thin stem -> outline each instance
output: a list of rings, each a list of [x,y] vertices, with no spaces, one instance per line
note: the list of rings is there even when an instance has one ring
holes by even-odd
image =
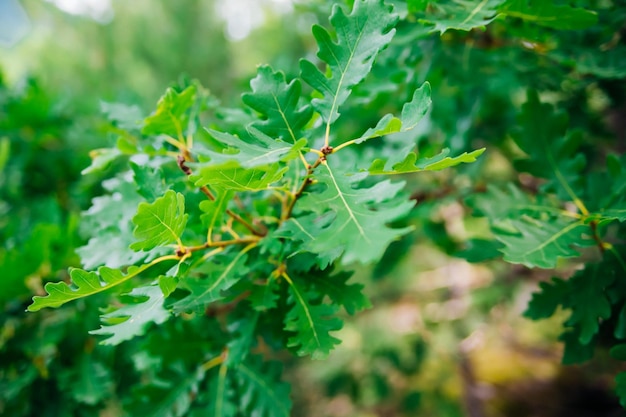
[[[257,236],[250,236],[241,238],[222,241],[217,241],[207,242],[201,245],[186,247],[184,249],[186,253],[188,252],[190,253],[203,250],[210,248],[223,248],[229,246],[241,244],[256,244],[261,238]]]
[[[314,171],[326,158],[323,153],[315,162],[313,165],[308,165],[307,172],[300,186],[297,191],[293,195],[291,200],[282,214],[281,219],[284,221],[291,217],[295,204],[304,192],[306,188],[311,182],[311,176],[314,172]]]
[[[215,367],[220,365],[226,361],[227,357],[227,351],[225,350],[217,356],[213,358],[201,365],[201,369],[206,372]]]

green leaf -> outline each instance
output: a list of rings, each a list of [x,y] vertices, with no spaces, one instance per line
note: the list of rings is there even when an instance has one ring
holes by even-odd
[[[64,282],[51,283],[47,283],[44,288],[48,294],[45,296],[37,296],[33,297],[33,303],[28,306],[28,311],[37,311],[42,308],[49,307],[56,308],[70,301],[88,296],[105,291],[127,281],[143,272],[155,264],[155,262],[138,267],[132,266],[127,269],[126,274],[124,274],[119,270],[106,267],[99,267],[98,273],[85,271],[81,269],[75,268],[70,269],[71,285]],[[159,262],[167,259],[160,258]]]
[[[415,90],[411,101],[404,104],[400,119],[390,114],[385,115],[377,124],[374,128],[369,129],[354,142],[358,144],[362,143],[370,139],[379,137],[390,134],[409,131],[416,127],[428,111],[432,102],[430,97],[431,91],[430,83],[425,82],[421,87]]]
[[[149,202],[153,202],[159,197],[166,193],[167,189],[167,184],[166,184],[162,169],[159,167],[152,167],[148,165],[140,165],[131,161],[130,164],[134,174],[133,178],[137,186],[137,192]]]
[[[516,168],[522,172],[527,172],[535,176],[551,180],[549,186],[559,190],[564,198],[567,197],[574,201],[578,198],[573,193],[578,187],[576,183],[580,181],[580,173],[585,164],[585,159],[583,154],[576,152],[582,139],[579,134],[566,134],[568,119],[566,113],[555,113],[553,108],[550,104],[542,103],[536,91],[529,90],[527,96],[527,102],[523,104],[521,113],[518,118],[519,127],[512,134],[516,144],[527,154],[528,158],[515,161]]]
[[[559,306],[567,303],[569,294],[569,283],[559,278],[552,278],[552,282],[541,282],[539,285],[540,291],[533,294],[524,315],[525,316],[533,320],[537,320],[551,317]]]
[[[100,329],[90,331],[90,334],[109,336],[102,340],[101,343],[107,345],[116,345],[122,342],[144,334],[149,324],[153,323],[158,325],[163,323],[170,318],[170,312],[162,307],[165,297],[159,285],[148,285],[150,286],[136,287],[124,298],[130,298],[130,302],[124,306],[109,312],[101,316],[101,319],[104,324]]]
[[[318,57],[328,65],[329,78],[308,60],[300,60],[301,78],[315,89],[323,96],[312,101],[312,106],[322,117],[328,128],[339,116],[338,108],[346,101],[353,87],[361,82],[368,74],[378,53],[389,44],[395,32],[394,26],[399,18],[391,12],[392,8],[380,0],[356,0],[352,11],[348,16],[340,6],[334,5],[330,21],[337,34],[337,42],[333,41],[329,32],[324,28],[318,25],[313,26],[313,32],[319,47]]]
[[[134,250],[149,250],[161,246],[175,242],[180,242],[180,237],[184,231],[188,215],[185,212],[184,196],[169,189],[164,195],[156,200],[152,203],[144,203],[139,204],[137,214],[132,218],[135,225],[134,236],[140,240],[130,245],[130,248]]]
[[[626,361],[626,344],[620,344],[613,346],[610,350],[610,356],[618,360],[622,361]]]
[[[145,119],[142,133],[146,135],[151,135],[166,134],[178,139],[183,135],[187,127],[189,120],[187,112],[193,105],[195,100],[197,91],[195,86],[191,85],[181,92],[177,92],[172,88],[168,88],[165,93],[158,101],[156,111],[151,115]]]
[[[498,7],[506,0],[445,0],[441,1],[430,1],[427,11],[423,17],[418,18],[418,22],[432,27],[431,32],[435,32],[439,31],[442,34],[451,29],[458,30],[469,31],[475,28],[481,28],[492,22],[498,15]]]
[[[321,294],[329,297],[333,303],[344,307],[347,313],[351,315],[368,308],[371,308],[371,303],[367,297],[362,293],[364,286],[361,284],[354,284],[348,285],[347,282],[353,274],[346,271],[332,276],[325,274],[316,274],[310,278],[315,289]]]
[[[286,161],[297,158],[299,153],[306,144],[306,139],[301,139],[293,143],[286,142],[278,139],[274,139],[256,128],[249,126],[247,131],[250,135],[250,141],[244,141],[237,136],[229,133],[220,132],[212,129],[206,129],[211,136],[224,145],[229,146],[221,153],[208,150],[200,150],[199,153],[202,157],[201,162],[209,160],[213,166],[224,164],[228,167],[232,167],[232,162],[237,162],[241,167],[248,168],[253,168],[281,161]]]
[[[249,272],[249,268],[246,264],[249,247],[238,252],[233,253],[231,252],[218,255],[203,263],[192,272],[199,277],[191,276],[187,277],[180,282],[180,287],[190,292],[186,297],[174,303],[173,308],[177,311],[188,311],[203,308],[208,304],[218,301],[224,298],[223,291],[227,290],[236,283]]]
[[[132,219],[136,212],[138,205],[144,200],[138,195],[135,185],[120,177],[116,177],[103,183],[105,187],[111,194],[93,198],[91,208],[81,213],[80,229],[83,235],[89,238],[87,244],[77,249],[84,269],[92,270],[102,265],[112,268],[120,268],[124,266],[146,261],[163,254],[163,249],[159,249],[149,252],[136,252],[128,250],[129,246],[135,241],[132,231]]]
[[[566,365],[582,363],[592,358],[594,354],[595,343],[581,344],[579,334],[575,329],[564,333],[558,339],[564,342],[564,349],[562,363]]]
[[[528,22],[543,26],[561,30],[568,30],[583,29],[595,25],[599,19],[595,12],[566,5],[554,4],[554,1],[536,0],[508,0],[497,10],[509,16],[522,19]]]
[[[140,385],[138,390],[133,391],[132,402],[128,410],[128,415],[139,416],[170,417],[181,417],[187,414],[198,391],[198,385],[204,379],[205,371],[201,368],[195,371],[190,372],[179,363],[171,366],[168,373],[164,377],[152,379],[150,383]],[[203,414],[205,415],[218,416],[218,414]]]
[[[621,372],[616,375],[615,381],[615,390],[619,399],[620,405],[626,409],[626,372]]]
[[[347,264],[356,261],[364,264],[378,260],[390,242],[409,232],[410,228],[392,229],[386,225],[406,215],[413,208],[414,203],[403,199],[402,195],[398,195],[404,183],[391,183],[388,179],[368,188],[355,188],[367,176],[362,173],[351,177],[339,172],[335,172],[326,161],[316,170],[315,177],[325,189],[307,192],[296,205],[296,209],[314,212],[321,217],[334,215],[331,221],[325,221],[324,228],[313,233],[307,232],[313,238],[305,244],[305,250],[315,253],[328,253],[328,251],[339,250],[343,251],[342,263]]]
[[[310,105],[299,107],[299,101],[301,94],[301,83],[296,78],[287,84],[284,73],[280,71],[274,72],[271,67],[264,65],[258,68],[256,77],[250,83],[253,92],[242,95],[243,102],[263,116],[265,120],[251,124],[256,128],[271,137],[295,143],[301,138],[301,131],[312,117],[312,110]]]
[[[196,186],[208,186],[222,190],[237,191],[246,191],[255,192],[268,189],[270,185],[280,180],[288,169],[287,167],[282,167],[277,163],[261,168],[255,168],[247,169],[236,166],[232,167],[207,165],[202,167],[198,176],[192,176]]]
[[[237,378],[240,394],[242,409],[247,416],[260,417],[288,417],[291,415],[292,403],[290,399],[290,386],[281,380],[282,367],[280,363],[274,362],[264,362],[257,356],[250,355],[245,362],[240,364],[237,368]]]
[[[377,159],[373,162],[368,171],[372,175],[387,175],[412,173],[424,171],[435,171],[458,165],[462,163],[470,163],[475,162],[478,157],[485,151],[485,147],[468,153],[467,152],[455,157],[448,157],[450,151],[446,148],[439,154],[430,158],[424,158],[418,159],[417,153],[411,152],[400,162],[392,163],[389,160]]]
[[[206,405],[191,412],[191,417],[203,417],[207,416],[216,417],[238,417],[238,406],[236,402],[236,394],[233,385],[232,379],[229,375],[231,370],[223,363],[217,372],[212,372],[208,380],[208,392],[200,398]]]
[[[318,304],[311,304],[306,293],[294,282],[289,279],[290,289],[289,304],[293,305],[285,318],[285,331],[296,333],[288,339],[287,346],[296,349],[296,353],[300,356],[310,355],[314,359],[325,359],[329,353],[340,341],[329,334],[330,332],[340,330],[343,324],[335,315],[337,309],[336,305]]]
[[[572,309],[572,316],[567,320],[566,325],[571,326],[576,326],[579,330],[579,340],[581,344],[585,345],[590,343],[599,330],[599,323],[603,320],[608,319],[611,315],[611,306],[606,293],[606,289],[612,284],[615,279],[615,273],[610,273],[601,263],[587,265],[583,270],[578,272],[572,277],[568,283],[570,290],[568,307]]]
[[[95,405],[109,399],[114,393],[114,382],[111,370],[98,361],[90,354],[85,354],[80,356],[78,363],[74,366],[70,368],[65,368],[59,376],[59,380],[62,388],[70,392],[72,396],[77,402],[90,405]]]
[[[518,234],[505,233],[495,235],[505,246],[501,249],[507,262],[523,264],[529,267],[554,268],[559,258],[572,258],[581,255],[573,246],[588,246],[594,243],[583,235],[589,232],[589,227],[581,221],[572,221],[568,219],[553,219],[546,221],[541,221],[525,217],[517,220],[510,220],[511,225],[517,230]]]

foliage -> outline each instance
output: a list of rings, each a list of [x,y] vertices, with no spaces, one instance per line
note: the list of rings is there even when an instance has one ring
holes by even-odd
[[[565,344],[563,363],[576,363],[592,358],[595,348],[608,348],[616,359],[625,359],[626,312],[622,277],[625,267],[623,242],[625,159],[619,155],[619,119],[626,101],[621,57],[624,7],[582,0],[571,3],[506,0],[472,1],[410,1],[356,0],[347,7],[335,2],[317,2],[320,15],[333,4],[329,21],[312,26],[318,52],[300,60],[299,73],[286,75],[268,65],[259,66],[239,109],[226,108],[196,81],[183,80],[167,89],[150,115],[130,104],[104,104],[105,128],[115,145],[95,150],[83,180],[101,184],[101,192],[79,218],[83,244],[67,238],[76,230],[79,216],[64,212],[46,224],[32,227],[10,215],[0,265],[11,274],[1,281],[10,312],[36,287],[26,320],[3,315],[4,326],[15,330],[2,340],[2,375],[9,388],[0,390],[0,411],[29,416],[35,407],[26,401],[26,387],[39,385],[67,400],[49,413],[95,415],[102,409],[128,415],[288,416],[295,407],[278,361],[285,352],[325,360],[342,340],[345,318],[372,306],[366,287],[356,282],[363,267],[376,264],[375,274],[391,277],[415,240],[431,240],[443,253],[476,262],[490,260],[500,274],[512,273],[498,259],[536,271],[547,269],[554,278],[540,283],[524,315],[535,320],[549,318],[560,309],[569,310],[561,339]],[[409,382],[394,388],[385,380],[383,367],[407,376],[421,368],[427,346],[421,339],[401,347],[364,347],[374,363],[358,377],[347,373],[348,359],[327,378],[328,388],[349,386],[355,401],[367,404],[368,391],[381,400],[393,397],[405,414],[462,415],[444,399],[425,401]],[[0,168],[6,173],[27,171],[17,131],[30,123],[18,117],[34,105],[27,94],[9,101],[10,117],[0,120]],[[437,223],[432,215],[453,202],[462,208],[465,225],[482,224],[475,236],[455,236],[448,217]],[[21,179],[7,175],[9,193],[0,196],[9,211],[27,210]],[[77,182],[80,163],[62,160],[58,165],[70,168],[69,181]],[[625,405],[624,374],[618,374],[616,390]],[[38,331],[46,336],[36,342],[23,340]],[[62,321],[61,325],[40,324],[48,317]],[[33,236],[17,242],[7,236]]]

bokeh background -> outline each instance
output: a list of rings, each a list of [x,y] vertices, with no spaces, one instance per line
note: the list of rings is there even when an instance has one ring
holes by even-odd
[[[102,175],[80,175],[89,164],[91,150],[114,144],[115,132],[105,118],[115,102],[137,107],[139,114],[149,114],[166,87],[187,79],[198,79],[224,108],[237,106],[259,64],[267,63],[293,77],[298,73],[298,59],[316,53],[310,25],[326,22],[333,2],[272,0],[0,0],[0,416],[120,415],[121,405],[117,399],[135,382],[113,372],[125,365],[125,348],[100,347],[88,331],[98,327],[97,298],[58,310],[26,314],[23,309],[46,281],[65,279],[67,267],[81,263],[74,249],[84,244],[79,215],[101,191]],[[357,272],[357,279],[364,283],[375,307],[347,320],[338,336],[343,342],[325,363],[285,357],[287,379],[293,383],[294,415],[301,417],[440,416],[505,417],[528,416],[622,416],[612,389],[616,365],[601,351],[593,362],[579,366],[561,366],[562,347],[558,341],[565,312],[538,323],[522,318],[532,291],[551,274],[491,260],[471,264],[472,256],[491,258],[471,251],[464,243],[489,232],[486,220],[469,218],[461,196],[484,189],[486,179],[503,182],[516,176],[508,159],[516,150],[490,152],[481,165],[411,178],[410,185],[419,204],[415,214],[416,232],[393,246],[379,266]],[[444,145],[460,152],[504,140],[506,127],[514,117],[513,107],[501,104],[523,99],[523,90],[501,85],[566,83],[567,99],[583,90],[581,100],[599,116],[622,100],[624,88],[569,80],[549,65],[539,68],[537,62],[520,52],[492,57],[484,42],[497,42],[480,33],[423,39],[414,56],[398,58],[397,71],[410,62],[433,84],[435,108],[431,128],[432,147]],[[570,275],[577,265],[563,265],[561,275]],[[617,100],[606,91],[622,93]],[[611,135],[610,122],[602,132]],[[384,102],[367,104],[384,108]]]

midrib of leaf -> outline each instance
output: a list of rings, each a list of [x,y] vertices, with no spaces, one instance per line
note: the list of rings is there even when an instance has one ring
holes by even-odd
[[[345,199],[341,190],[338,185],[334,176],[328,164],[325,161],[323,164],[327,169],[329,173],[331,179],[339,197],[340,198],[350,217],[356,226],[359,231],[361,236],[368,242],[369,242],[367,235],[358,220],[355,216],[353,211],[348,203]]]
[[[164,397],[164,401],[159,402],[157,408],[151,415],[156,417],[171,415],[169,414],[172,410],[172,406],[180,396],[184,394],[189,388],[197,378],[197,375],[194,373],[186,379],[180,384],[175,388],[169,391],[167,395]]]
[[[89,285],[90,291],[80,291],[84,287],[79,287],[78,291],[72,290],[71,287],[64,282],[53,283],[45,284],[57,287],[59,292],[66,296],[61,305],[73,300],[93,295],[108,290],[133,278],[153,266],[161,262],[169,260],[179,260],[178,255],[168,255],[156,259],[149,263],[141,266],[131,273],[124,276],[118,281],[111,284],[107,283],[107,285],[96,287]],[[28,307],[28,311],[37,311],[41,308],[50,306],[46,305],[33,310],[31,307],[36,304],[40,300],[45,304],[45,300],[50,296],[50,292],[45,296],[39,296],[33,297],[33,303]],[[57,285],[62,283],[62,286]]]
[[[222,363],[219,370],[218,381],[217,396],[216,413],[216,417],[221,417],[223,412],[224,402],[224,396],[226,377],[228,369],[226,363]]]
[[[253,243],[244,248],[242,251],[237,254],[233,260],[222,273],[212,286],[210,287],[201,294],[199,296],[195,297],[196,299],[201,298],[205,296],[216,288],[226,277],[240,258],[247,252],[255,246],[256,246],[256,243]]]
[[[271,93],[276,105],[276,107],[278,110],[284,123],[287,128],[294,143],[294,145],[297,140],[295,134],[292,129],[280,104],[279,101],[274,93]]]
[[[565,227],[545,241],[532,250],[524,253],[523,256],[526,256],[533,252],[535,252],[543,249],[544,247],[553,242],[560,237],[576,227],[585,224],[579,221],[571,224]]]
[[[467,23],[468,22],[487,4],[488,0],[484,0],[476,7],[475,7],[465,20],[462,23],[462,25]]]
[[[333,101],[331,106],[331,110],[329,116],[326,126],[325,135],[325,145],[328,146],[329,144],[330,132],[330,127],[333,114],[338,107],[337,102],[338,95],[342,88],[345,76],[350,66],[355,54],[355,52],[363,34],[363,29],[368,19],[366,17],[365,22],[361,27],[359,34],[353,46],[348,43],[347,42],[347,46],[350,51],[350,55],[345,67],[342,69],[339,59],[335,56],[334,51],[332,52],[338,67],[341,71],[340,79],[337,87],[333,95]]]
[[[245,364],[238,365],[238,370],[244,374],[250,379],[254,381],[257,385],[261,386],[267,394],[268,396],[272,398],[274,408],[277,404],[280,408],[281,414],[287,417],[289,416],[289,410],[286,409],[278,397],[268,384],[263,380],[257,377],[257,374],[249,369]]]
[[[292,221],[304,234],[312,240],[316,240],[316,238],[308,232],[296,218],[291,218]]]
[[[557,165],[553,155],[550,149],[544,141],[544,148],[549,162],[559,182],[564,188],[576,206],[581,212],[585,216],[590,215],[588,210],[580,198],[575,194],[573,190],[569,185]]]
[[[253,163],[260,159],[265,158],[276,153],[281,152],[288,148],[289,147],[282,147],[273,150],[269,150],[268,152],[258,156],[252,158],[246,161],[246,165],[247,164]]]
[[[311,315],[307,305],[304,299],[293,282],[287,274],[283,272],[282,276],[288,283],[292,289],[296,298],[298,302],[301,306],[304,311],[316,342],[317,346],[321,348],[321,344],[319,340],[319,337],[316,330],[314,321]]]
[[[182,247],[183,245],[181,241],[179,236],[175,233],[173,229],[160,218],[158,214],[154,212],[153,212],[150,208],[149,213],[157,219],[171,234],[180,246]],[[177,203],[177,210],[178,208],[178,201]],[[165,213],[164,212],[163,217],[165,217]]]

